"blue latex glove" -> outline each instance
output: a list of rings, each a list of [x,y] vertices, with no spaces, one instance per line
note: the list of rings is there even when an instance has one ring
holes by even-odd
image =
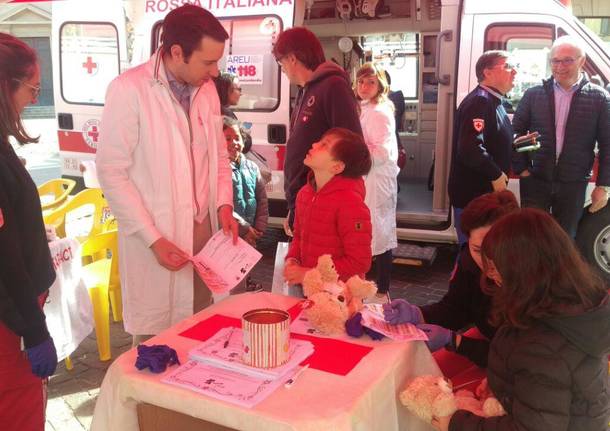
[[[450,330],[438,325],[428,324],[420,324],[416,327],[425,332],[429,339],[426,343],[430,351],[434,352],[446,346],[452,342],[452,335],[453,331]]]
[[[27,356],[31,366],[32,373],[41,378],[45,378],[51,376],[55,371],[58,362],[56,350],[52,339],[50,338],[45,341],[33,347],[26,349]]]
[[[364,334],[368,334],[370,338],[374,340],[378,340],[383,339],[384,335],[369,328],[362,325],[362,316],[360,312],[356,312],[352,317],[348,319],[345,323],[346,332],[351,336],[357,338],[361,337]]]
[[[423,316],[419,307],[411,304],[403,299],[396,299],[388,303],[383,305],[384,315],[385,320],[391,324],[396,325],[404,323],[420,324],[424,322]]]

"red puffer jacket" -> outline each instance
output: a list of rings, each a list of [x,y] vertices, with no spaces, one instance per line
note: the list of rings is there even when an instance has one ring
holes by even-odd
[[[317,192],[314,187],[315,182],[312,174],[310,173],[307,184],[300,189],[297,196],[293,240],[290,245],[286,259],[291,258],[298,259],[303,267],[315,267],[319,256],[326,254],[331,255],[341,280],[345,281],[354,274],[362,277],[370,269],[372,256],[371,251],[372,230],[369,210],[364,203],[365,191],[363,178],[357,179],[335,176]]]

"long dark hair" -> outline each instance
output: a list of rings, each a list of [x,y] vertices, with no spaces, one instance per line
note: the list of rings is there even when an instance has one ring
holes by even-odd
[[[219,76],[214,79],[214,81],[220,101],[221,106],[228,106],[229,104],[228,98],[234,82],[236,78],[236,76],[232,74],[223,72],[219,74]]]
[[[555,315],[579,313],[597,306],[607,294],[604,284],[583,259],[575,246],[573,241],[549,214],[538,209],[526,208],[514,213],[506,215],[496,222],[485,237],[482,246],[483,265],[486,272],[493,264],[502,278],[501,285],[494,287],[491,315],[491,323],[497,326],[504,322],[517,327],[529,327],[534,320]]]
[[[23,126],[20,115],[16,108],[13,97],[20,85],[20,81],[26,80],[32,77],[37,66],[37,57],[35,51],[26,44],[13,36],[5,33],[0,33],[0,145],[8,145],[8,137],[12,136],[21,144],[37,142],[39,138],[33,138],[28,135]]]

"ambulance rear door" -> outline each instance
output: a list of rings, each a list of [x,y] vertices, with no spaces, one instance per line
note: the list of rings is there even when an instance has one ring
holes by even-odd
[[[52,47],[54,86],[55,92],[54,97],[58,123],[58,139],[63,175],[82,181],[81,165],[83,161],[94,159],[99,137],[101,115],[107,86],[127,65],[125,18],[122,1],[118,0],[90,1],[86,0],[53,1],[52,10]]]

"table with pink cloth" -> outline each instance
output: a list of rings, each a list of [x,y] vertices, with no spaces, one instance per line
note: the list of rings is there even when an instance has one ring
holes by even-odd
[[[344,335],[340,340],[374,347],[345,377],[309,367],[289,390],[282,387],[255,407],[250,409],[208,397],[186,389],[161,383],[166,373],[154,374],[148,371],[138,371],[134,366],[137,355],[136,349],[132,349],[118,357],[108,370],[101,387],[94,413],[91,431],[117,430],[139,431],[137,403],[147,403],[238,430],[340,430],[428,431],[433,429],[409,413],[400,403],[398,396],[406,381],[420,375],[428,374],[441,375],[424,342],[419,341],[398,343],[389,340],[373,341],[367,337],[354,339]],[[201,342],[179,334],[213,315],[222,315],[237,318],[250,309],[270,307],[287,310],[298,302],[297,298],[262,292],[231,296],[150,339],[146,344],[167,344],[176,350],[182,364],[188,360],[188,351]]]

